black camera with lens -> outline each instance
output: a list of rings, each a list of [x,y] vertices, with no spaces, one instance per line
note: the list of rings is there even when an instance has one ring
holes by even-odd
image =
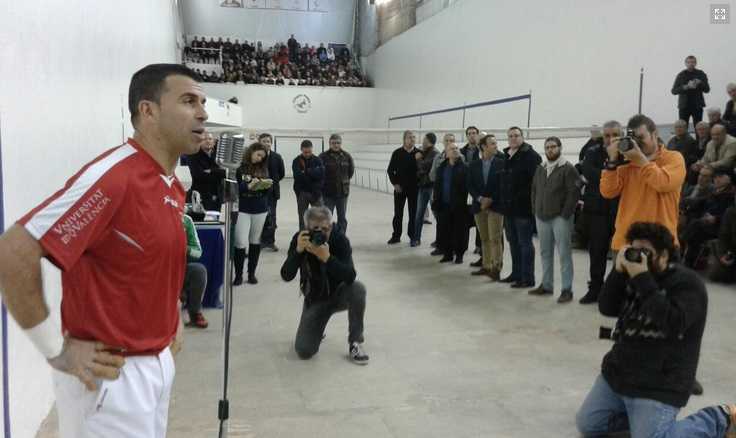
[[[624,251],[624,256],[626,260],[632,263],[641,263],[643,259],[642,255],[646,253],[642,249],[630,247]]]
[[[316,246],[320,246],[326,243],[327,240],[326,235],[322,230],[311,230],[309,233],[309,237],[310,243]]]
[[[625,136],[619,140],[618,144],[618,148],[619,152],[623,153],[627,152],[631,150],[636,146],[635,135],[633,129],[627,129]]]

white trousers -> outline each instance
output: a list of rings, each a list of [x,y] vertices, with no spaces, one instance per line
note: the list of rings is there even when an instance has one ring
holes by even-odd
[[[98,390],[90,391],[74,376],[54,370],[53,377],[59,423],[60,438],[165,438],[166,434],[169,403],[175,372],[174,360],[167,347],[157,356],[143,356],[127,357],[117,380],[98,380]]]
[[[239,212],[235,230],[235,247],[242,249],[247,249],[249,245],[259,245],[261,236],[268,214],[267,212],[255,214],[252,214]]]

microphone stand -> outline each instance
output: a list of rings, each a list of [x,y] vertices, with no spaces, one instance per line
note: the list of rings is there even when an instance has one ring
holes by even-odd
[[[235,170],[227,167],[227,175],[224,181],[223,194],[225,205],[225,222],[224,239],[225,248],[224,261],[224,281],[223,332],[223,368],[222,397],[219,401],[218,406],[218,418],[220,422],[218,438],[227,438],[227,422],[229,418],[229,402],[227,396],[229,373],[229,361],[230,339],[232,315],[232,276],[231,247],[231,229],[233,206],[238,197],[238,187],[235,177]]]

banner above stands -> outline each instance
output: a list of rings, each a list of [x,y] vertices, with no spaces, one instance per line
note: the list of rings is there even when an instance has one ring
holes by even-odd
[[[314,12],[328,12],[329,8],[329,0],[220,0],[220,7],[255,9],[263,9],[293,11]]]
[[[242,127],[242,109],[239,105],[208,96],[205,107],[209,117],[205,125],[209,127],[238,128]]]

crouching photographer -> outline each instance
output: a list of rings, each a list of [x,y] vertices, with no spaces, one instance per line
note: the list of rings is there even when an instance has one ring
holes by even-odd
[[[679,421],[675,417],[687,403],[695,377],[706,319],[708,299],[704,285],[696,274],[670,259],[675,250],[674,236],[661,224],[636,222],[628,230],[625,237],[626,242],[617,256],[614,269],[608,277],[599,297],[599,311],[606,316],[618,316],[618,321],[611,337],[615,343],[603,360],[602,371],[577,414],[576,422],[579,431],[584,437],[599,436],[628,431],[632,438],[669,437],[735,437],[736,405],[708,407]]]
[[[301,359],[309,359],[318,352],[327,323],[334,313],[347,310],[349,323],[348,354],[353,363],[364,365],[368,363],[369,357],[363,349],[363,324],[366,302],[366,290],[361,282],[355,281],[356,273],[353,262],[351,245],[347,237],[333,224],[330,210],[325,207],[310,207],[304,214],[305,230],[301,230],[292,238],[287,258],[281,269],[281,276],[287,282],[293,280],[297,272],[300,271],[300,290],[304,297],[303,309],[295,341],[295,350]]]

